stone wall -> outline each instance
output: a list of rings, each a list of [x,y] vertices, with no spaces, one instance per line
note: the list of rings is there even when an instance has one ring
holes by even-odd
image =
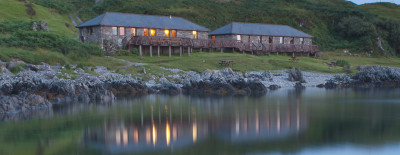
[[[304,38],[304,44],[307,45],[312,45],[312,38]]]
[[[101,27],[97,26],[95,27],[88,28],[90,27],[83,28],[79,28],[79,39],[83,40],[85,42],[97,44],[101,44],[102,43],[101,36]],[[92,33],[90,35],[90,29],[92,29]]]
[[[198,32],[198,39],[208,39],[208,32],[199,32],[198,30],[197,34]]]
[[[177,33],[177,37],[187,38],[191,38],[192,40],[193,36],[193,31],[186,31],[178,30]]]
[[[118,47],[122,47],[124,39],[126,40],[130,39],[131,36],[130,32],[130,28],[126,29],[125,27],[125,35],[120,35],[119,33],[119,29],[116,30],[118,31],[117,35],[114,35],[112,31],[112,27],[104,26],[102,28],[102,34],[103,41],[106,40],[112,42],[118,46]],[[128,29],[128,33],[127,31]]]
[[[284,37],[283,41],[284,39],[284,44],[290,44],[291,38],[293,37]]]

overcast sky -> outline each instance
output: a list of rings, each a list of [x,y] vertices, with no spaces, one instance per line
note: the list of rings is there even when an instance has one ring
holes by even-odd
[[[393,3],[400,4],[400,0],[348,0],[351,1],[357,4],[371,3],[378,2],[389,2]]]

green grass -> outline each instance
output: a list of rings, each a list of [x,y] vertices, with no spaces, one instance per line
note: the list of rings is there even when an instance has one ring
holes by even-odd
[[[31,64],[40,64],[41,62],[45,62],[51,64],[51,65],[55,65],[58,63],[64,64],[70,62],[69,58],[66,57],[62,54],[57,52],[53,52],[46,50],[39,49],[35,51],[26,50],[24,49],[12,48],[0,47],[0,60],[5,61],[9,61],[14,58],[14,59],[18,59]]]
[[[392,18],[398,21],[400,21],[400,5],[393,4],[389,3],[372,3],[370,4],[366,4],[359,6],[366,9],[367,9],[373,13],[378,15],[380,17],[388,18]]]
[[[332,62],[336,62],[336,60],[347,60],[354,68],[351,72],[355,72],[356,67],[360,65],[376,65],[400,67],[400,59],[398,58],[374,57],[376,58],[347,56],[343,54],[339,54],[338,52],[324,52],[326,58],[322,59],[318,59],[311,57],[299,57],[299,61],[295,62],[289,60],[291,56],[285,55],[279,55],[271,54],[271,56],[256,56],[248,54],[234,53],[224,53],[214,52],[210,53],[206,52],[200,53],[195,51],[190,57],[186,55],[182,57],[174,54],[171,58],[167,56],[155,57],[144,56],[143,60],[136,56],[115,56],[115,57],[126,60],[136,62],[146,63],[153,68],[159,67],[174,68],[190,71],[202,72],[208,69],[221,69],[225,67],[218,64],[221,60],[233,60],[236,64],[231,68],[236,71],[255,71],[276,70],[296,68],[299,68],[305,71],[321,72],[326,73],[336,73],[349,72],[341,67],[335,67],[331,68],[325,63]]]
[[[59,14],[55,11],[48,8],[37,5],[34,5],[34,10],[36,11],[36,15],[31,18],[30,17],[26,12],[26,7],[23,2],[22,2],[15,0],[0,0],[0,21],[5,20],[9,20],[13,19],[20,20],[25,19],[40,20],[47,21],[51,32],[64,35],[70,37],[76,37],[77,35],[77,30],[72,23],[67,14],[63,15]],[[67,23],[69,26],[68,28],[66,25]]]

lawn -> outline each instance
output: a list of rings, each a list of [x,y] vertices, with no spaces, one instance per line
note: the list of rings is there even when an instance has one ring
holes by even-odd
[[[201,53],[196,51],[189,56],[185,55],[181,57],[174,55],[171,57],[166,56],[156,57],[157,56],[152,57],[146,56],[142,59],[137,56],[115,56],[115,57],[135,62],[147,63],[151,66],[154,66],[170,68],[176,68],[188,71],[202,72],[208,69],[221,69],[225,67],[218,64],[222,60],[231,60],[235,62],[235,65],[231,69],[238,71],[253,71],[276,70],[296,68],[299,68],[306,71],[322,72],[327,73],[332,73],[355,72],[358,65],[376,65],[400,67],[400,59],[398,58],[374,57],[374,58],[359,56],[361,57],[348,56],[339,52],[324,52],[324,57],[320,59],[309,57],[299,57],[297,62],[290,61],[290,56],[286,55],[279,55],[271,54],[271,56],[256,56],[248,54],[236,53],[227,53],[211,52],[213,53],[205,52]],[[354,69],[350,70],[346,70],[341,67],[331,67],[326,64],[328,62],[334,62],[337,60],[347,60]]]

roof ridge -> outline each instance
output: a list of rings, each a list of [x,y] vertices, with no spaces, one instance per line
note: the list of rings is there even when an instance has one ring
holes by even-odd
[[[145,14],[131,13],[117,12],[107,12],[105,13],[109,13],[124,14],[138,15],[143,16],[149,16],[164,17],[168,18],[171,17],[177,18],[181,18],[183,17],[175,16],[171,16],[173,15],[168,16],[164,15],[155,15]]]
[[[253,23],[239,22],[231,22],[233,23],[244,24],[248,24],[261,25],[270,25],[283,26],[287,26],[289,25],[279,24],[271,24],[267,23],[269,24],[263,23]]]
[[[106,13],[101,14],[104,15],[99,24],[100,25],[102,25],[103,21],[105,18],[108,12],[104,12]],[[101,16],[102,15],[100,15],[100,16]]]

